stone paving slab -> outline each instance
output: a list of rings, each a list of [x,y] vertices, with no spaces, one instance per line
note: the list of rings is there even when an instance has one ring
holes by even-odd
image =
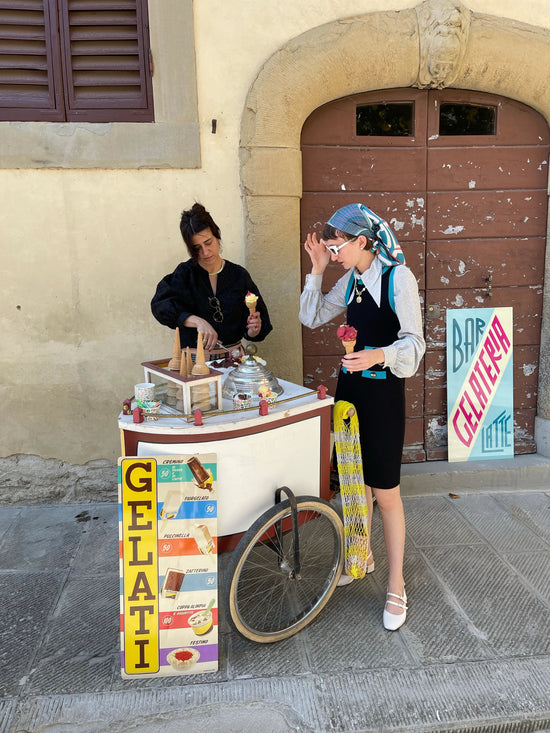
[[[511,660],[505,665],[494,662],[467,664],[439,665],[425,669],[378,670],[365,674],[350,673],[333,677],[326,685],[324,703],[333,730],[349,733],[379,730],[386,731],[449,731],[458,728],[472,730],[473,726],[485,726],[536,719],[540,715],[550,721],[550,665],[548,659]],[[346,699],[346,705],[338,704],[342,699]]]
[[[372,517],[376,572],[335,592],[324,612],[299,635],[277,644],[257,645],[240,637],[222,616],[219,629],[220,657],[217,674],[124,681],[120,676],[117,506],[113,504],[78,504],[0,508],[0,601],[4,612],[0,621],[0,733],[135,732],[167,733],[207,728],[224,733],[285,733],[289,731],[345,733],[368,731],[445,731],[487,733],[523,733],[550,728],[550,493],[543,491],[445,495],[404,497],[407,525],[405,569],[410,608],[406,625],[397,633],[385,632],[381,623],[387,572],[379,512]],[[22,531],[32,525],[33,542],[25,542]],[[219,557],[222,582],[228,556]]]
[[[12,520],[2,533],[0,540],[0,569],[28,570],[32,571],[63,568],[67,568],[82,538],[83,531],[79,523],[74,520],[74,507],[64,505],[51,505],[43,507],[26,507],[17,512]]]
[[[47,631],[50,616],[54,609],[65,580],[65,573],[58,571],[51,571],[18,573],[11,571],[0,573],[0,607],[3,611],[0,615],[0,696],[17,695],[26,687],[35,662],[36,651],[40,646],[44,635]]]

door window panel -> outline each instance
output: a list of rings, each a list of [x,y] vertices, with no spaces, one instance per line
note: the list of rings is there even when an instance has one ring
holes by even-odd
[[[414,106],[412,102],[408,103],[358,105],[356,109],[356,136],[390,136],[411,137],[414,133]]]
[[[496,135],[496,107],[482,106],[465,104],[448,103],[440,105],[439,120],[439,135]]]

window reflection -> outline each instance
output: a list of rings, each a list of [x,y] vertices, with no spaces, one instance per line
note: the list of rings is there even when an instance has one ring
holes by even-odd
[[[496,135],[496,107],[487,107],[476,105],[446,103],[440,105],[439,124],[439,135]]]
[[[356,106],[356,136],[412,136],[414,132],[413,122],[414,116],[414,105],[411,101],[407,103],[375,104]]]

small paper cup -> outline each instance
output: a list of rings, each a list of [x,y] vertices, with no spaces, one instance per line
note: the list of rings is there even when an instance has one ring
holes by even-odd
[[[135,385],[134,390],[135,398],[143,402],[154,401],[155,399],[155,383],[141,383]]]
[[[159,419],[156,417],[160,411],[160,402],[146,401],[142,403],[146,406],[142,408],[145,421],[155,421]]]
[[[268,405],[268,409],[272,409],[275,404],[276,404],[277,400],[277,393],[273,391],[269,390],[267,393],[259,394],[259,399],[262,400],[262,399],[266,401]]]
[[[240,392],[233,395],[233,403],[235,409],[243,409],[251,406],[252,398],[252,394],[244,392]]]

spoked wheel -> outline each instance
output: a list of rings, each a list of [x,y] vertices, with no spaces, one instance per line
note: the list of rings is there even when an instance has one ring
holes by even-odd
[[[288,638],[303,628],[316,617],[328,601],[342,571],[344,559],[344,532],[342,523],[336,511],[325,500],[307,496],[296,499],[296,514],[293,522],[291,502],[286,499],[263,514],[243,536],[232,555],[227,568],[228,581],[225,585],[226,607],[237,630],[248,639],[263,643],[268,643]]]

